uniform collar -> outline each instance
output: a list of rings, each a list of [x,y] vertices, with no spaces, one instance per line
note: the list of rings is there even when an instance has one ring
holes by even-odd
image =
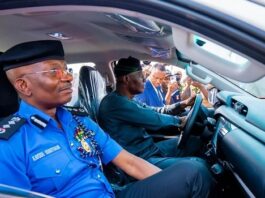
[[[156,90],[160,90],[161,89],[161,85],[160,85],[157,87],[154,86],[150,79],[147,79],[146,82],[151,85],[152,85],[153,89]]]
[[[20,105],[19,109],[18,114],[24,118],[29,119],[30,119],[31,116],[36,115],[40,116],[43,119],[48,122],[51,118],[51,117],[37,108],[33,106],[22,100],[20,104]]]
[[[27,119],[28,123],[40,132],[42,132],[44,128],[46,128],[48,124],[55,125],[53,126],[57,127],[57,124],[53,118],[52,118],[47,114],[43,112],[37,108],[33,106],[22,100],[20,106],[18,113],[20,116],[26,119]],[[65,123],[69,122],[69,121],[71,117],[71,113],[67,111],[60,107],[58,107],[56,113],[60,119],[60,122]]]
[[[58,107],[57,110],[56,115],[57,113],[57,116],[60,120],[61,124],[64,125],[71,123],[73,118],[72,119],[72,115],[69,111],[62,107]]]

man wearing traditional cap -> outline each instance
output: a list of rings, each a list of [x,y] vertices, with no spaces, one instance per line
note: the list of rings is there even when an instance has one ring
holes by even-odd
[[[178,157],[189,156],[194,156],[198,152],[202,142],[196,137],[191,137],[185,149],[177,149],[177,139],[173,139],[162,141],[158,143],[154,142],[152,137],[147,132],[147,130],[156,131],[165,128],[170,128],[177,131],[185,118],[176,116],[172,116],[179,113],[186,105],[186,101],[166,106],[162,108],[156,108],[144,105],[132,99],[137,94],[143,92],[144,86],[144,79],[140,62],[138,59],[131,57],[120,59],[114,68],[117,83],[115,91],[105,96],[101,102],[98,113],[100,126],[114,139],[124,148],[130,152],[150,162],[163,169],[170,166],[180,160]],[[200,160],[196,158],[190,158],[193,160]]]
[[[182,161],[164,172],[149,163],[129,153],[113,140],[96,124],[88,118],[82,109],[66,109],[62,105],[70,101],[72,92],[72,75],[68,69],[64,60],[64,51],[60,41],[45,40],[22,43],[11,48],[0,56],[0,64],[5,71],[9,80],[15,88],[21,100],[18,112],[2,121],[0,127],[0,183],[39,192],[57,197],[115,197],[111,187],[104,175],[101,162],[105,164],[112,162],[128,174],[142,181],[137,182],[119,193],[117,197],[205,197],[209,194],[211,185],[210,176],[206,168],[198,162]],[[168,176],[174,174],[173,178]]]

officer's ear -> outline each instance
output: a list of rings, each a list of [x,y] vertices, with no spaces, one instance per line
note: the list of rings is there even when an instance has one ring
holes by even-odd
[[[31,96],[32,94],[32,92],[29,85],[30,85],[30,83],[28,79],[27,78],[23,78],[23,77],[21,78],[17,78],[14,82],[14,86],[17,91],[21,94],[27,96]]]

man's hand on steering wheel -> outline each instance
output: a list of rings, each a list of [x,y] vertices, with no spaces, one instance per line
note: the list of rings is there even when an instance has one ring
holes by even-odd
[[[188,114],[185,119],[186,120],[181,120],[181,126],[183,127],[183,130],[179,138],[178,144],[178,148],[184,148],[187,142],[187,141],[191,134],[191,130],[196,120],[200,110],[200,107],[202,103],[202,97],[199,93],[198,95],[196,95],[195,101],[193,106]],[[184,126],[182,126],[183,123]],[[179,118],[182,119],[184,118]]]
[[[180,121],[181,121],[179,127],[179,128],[183,129],[185,126],[188,119],[188,116],[181,116],[183,117],[179,117]]]

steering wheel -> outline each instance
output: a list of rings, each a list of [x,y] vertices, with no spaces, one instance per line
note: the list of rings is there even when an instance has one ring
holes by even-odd
[[[194,104],[187,116],[187,120],[179,137],[178,143],[177,146],[180,149],[184,148],[190,135],[191,135],[191,130],[195,122],[199,112],[201,104],[202,104],[202,96],[199,94],[197,94],[195,100]]]

